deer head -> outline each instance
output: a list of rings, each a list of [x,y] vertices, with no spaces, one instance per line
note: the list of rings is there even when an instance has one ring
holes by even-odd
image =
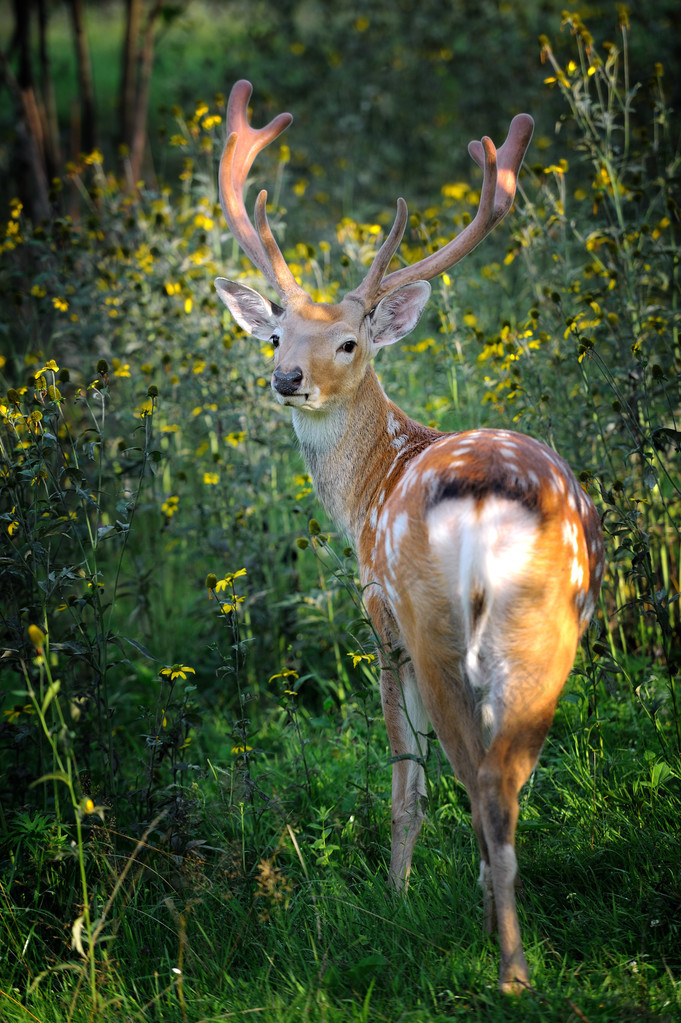
[[[404,234],[408,215],[405,200],[398,198],[395,221],[363,281],[336,304],[315,303],[294,278],[273,235],[266,214],[267,192],[261,190],[255,203],[254,228],[244,208],[244,185],[256,155],[283,132],[293,119],[289,113],[280,114],[264,127],[256,130],[249,124],[247,106],[253,87],[242,79],[232,88],[227,111],[228,136],[220,164],[220,196],[225,218],[239,245],[279,295],[277,304],[242,284],[219,277],[215,282],[219,295],[241,327],[254,337],[271,341],[275,349],[275,365],[271,383],[278,402],[307,412],[320,411],[343,403],[355,392],[378,348],[395,343],[414,329],[431,294],[428,281],[452,267],[494,229],[512,206],[518,172],[533,131],[533,119],[524,113],[513,118],[506,141],[498,151],[488,137],[470,144],[469,153],[484,172],[480,202],[475,218],[462,232],[440,250],[412,265],[387,272]]]

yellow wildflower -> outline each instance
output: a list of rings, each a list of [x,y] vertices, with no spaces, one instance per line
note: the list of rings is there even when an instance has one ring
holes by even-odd
[[[179,678],[186,679],[188,673],[195,674],[195,669],[191,667],[178,663],[172,665],[166,666],[159,671],[159,675],[172,682]]]

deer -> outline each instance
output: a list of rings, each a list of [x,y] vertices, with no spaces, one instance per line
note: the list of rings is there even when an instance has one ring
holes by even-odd
[[[293,276],[267,219],[267,191],[258,192],[252,223],[245,208],[244,187],[255,157],[290,125],[293,115],[282,112],[260,129],[248,120],[252,84],[242,79],[233,86],[227,105],[227,137],[219,166],[219,193],[225,220],[239,247],[278,295],[276,303],[240,282],[218,277],[214,287],[234,319],[247,334],[271,343],[275,355],[270,387],[278,404],[291,408],[292,424],[318,497],[336,527],[354,544],[363,599],[377,639],[381,699],[393,765],[389,887],[401,893],[407,889],[415,844],[424,818],[426,797],[425,750],[431,728],[470,800],[472,824],[479,848],[484,930],[498,936],[500,990],[515,994],[531,986],[516,907],[517,861],[515,843],[519,793],[537,762],[581,638],[594,612],[604,572],[604,547],[598,510],[563,458],[543,442],[505,428],[484,428],[444,433],[411,420],[384,392],[372,363],[377,353],[408,335],[417,324],[431,293],[430,281],[453,267],[499,224],[513,205],[519,171],[535,126],[529,114],[516,115],[499,150],[488,137],[470,143],[468,152],[483,172],[478,210],[468,225],[442,248],[413,264],[391,268],[407,225],[407,203],[399,197],[394,222],[361,283],[335,303],[314,301]]]

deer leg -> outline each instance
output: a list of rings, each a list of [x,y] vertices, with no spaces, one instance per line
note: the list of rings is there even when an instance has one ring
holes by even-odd
[[[392,670],[384,668],[381,677],[381,691],[383,708],[393,761],[392,774],[392,802],[390,884],[397,890],[407,890],[413,851],[424,817],[424,804],[426,796],[425,774],[421,761],[426,755],[428,720],[416,684],[411,664],[402,668],[399,679]]]
[[[557,700],[573,660],[577,641],[577,628],[572,617],[562,611],[559,593],[556,599],[542,608],[523,609],[518,603],[513,607],[523,613],[523,630],[516,630],[514,644],[507,643],[505,650],[506,680],[499,679],[492,689],[497,692],[495,732],[478,770],[477,781],[480,814],[488,853],[500,952],[500,989],[506,992],[519,992],[529,985],[528,966],[522,949],[516,904],[517,861],[515,851],[515,832],[519,812],[518,795],[534,767],[552,722]],[[551,607],[554,615],[548,619],[554,628],[547,629],[547,607]],[[510,622],[506,624],[507,635],[514,635]]]
[[[425,706],[442,747],[471,801],[472,823],[478,842],[481,860],[479,882],[483,891],[483,921],[486,934],[498,932],[501,957],[501,988],[506,991],[518,990],[529,983],[527,964],[522,950],[515,901],[515,882],[517,870],[514,846],[515,829],[518,815],[518,792],[531,772],[549,727],[553,711],[553,701],[528,724],[527,715],[512,706],[486,752],[475,697],[466,681],[456,670],[456,651],[449,650],[447,657],[430,636],[431,643],[413,652]],[[443,662],[450,665],[448,673],[441,670]]]
[[[502,729],[494,738],[478,772],[478,784],[481,817],[489,856],[489,876],[484,880],[491,884],[500,951],[500,989],[506,992],[519,992],[529,985],[528,967],[522,948],[516,905],[516,891],[517,863],[515,851],[515,833],[519,810],[518,794],[533,768],[550,725],[553,711],[553,706],[549,712],[532,721],[515,721],[512,729]]]
[[[480,854],[480,866],[478,882],[483,894],[483,930],[485,934],[490,935],[495,934],[497,930],[497,922],[491,869],[483,822],[480,809],[480,801],[477,792],[477,781],[474,788],[472,784],[468,790],[471,800],[472,824],[478,843]],[[476,794],[471,796],[471,789]]]

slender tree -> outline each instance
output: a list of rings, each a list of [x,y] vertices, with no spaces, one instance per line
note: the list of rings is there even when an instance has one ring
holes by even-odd
[[[0,51],[0,71],[4,82],[14,101],[17,114],[14,156],[16,188],[26,210],[33,220],[39,220],[50,216],[50,209],[45,134],[45,117],[41,113],[42,104],[37,88],[31,56],[30,35],[31,20],[34,7],[32,0],[14,0],[14,31],[8,55]],[[17,52],[17,72],[13,71],[9,60]]]
[[[151,71],[153,64],[153,53],[156,23],[164,5],[163,0],[153,0],[141,32],[137,62],[137,79],[130,140],[130,155],[129,178],[131,186],[135,187],[141,174],[147,140],[147,121],[149,106],[149,91],[151,84]]]
[[[78,148],[85,152],[91,152],[96,146],[96,116],[91,57],[85,29],[83,0],[69,0],[69,5],[73,27],[76,54],[80,100],[80,127]]]
[[[127,146],[132,138],[136,100],[138,46],[143,10],[143,0],[126,0],[126,25],[121,58],[121,82],[119,98],[119,142]]]
[[[37,0],[37,4],[40,77],[40,84],[42,95],[42,105],[41,110],[43,115],[45,156],[47,172],[50,178],[54,177],[59,171],[61,164],[61,151],[54,85],[47,41],[47,32],[48,22],[46,0]]]

